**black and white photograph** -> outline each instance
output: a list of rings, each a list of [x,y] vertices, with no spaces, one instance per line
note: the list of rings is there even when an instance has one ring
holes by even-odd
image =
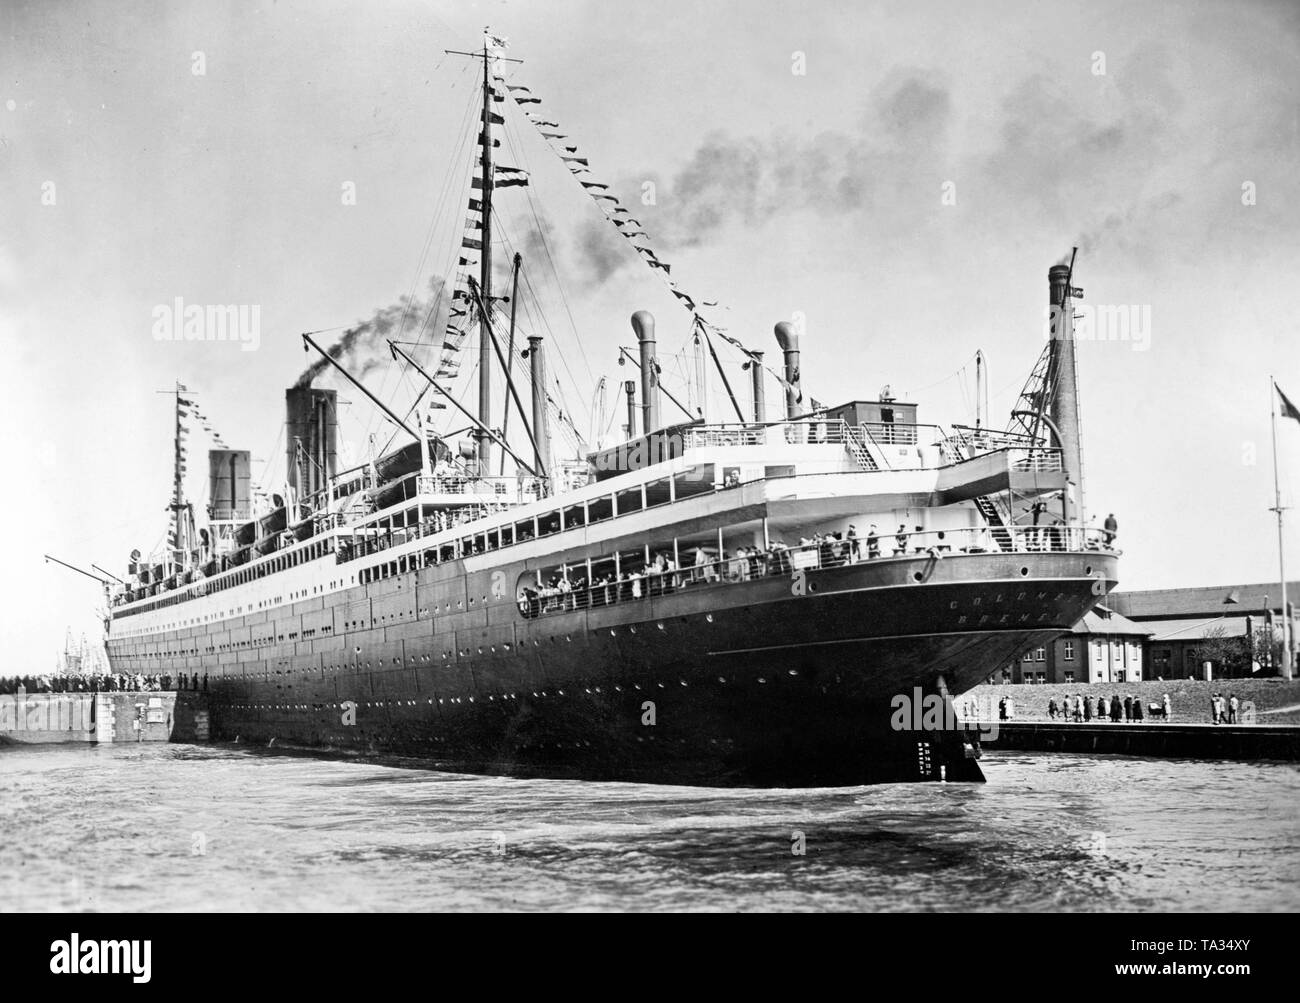
[[[224,938],[238,913],[265,916],[398,913],[748,913],[987,914],[986,945],[1001,943],[999,915],[1037,939],[1096,913],[1147,919],[1087,953],[1087,977],[1182,976],[1245,989],[1267,946],[1230,917],[1300,910],[1300,506],[1300,7],[1286,0],[879,0],[480,0],[0,0],[0,419],[8,464],[0,685],[0,912],[65,921],[22,962],[37,974],[163,983],[161,940],[114,940],[110,918]],[[976,928],[918,926],[917,942]]]

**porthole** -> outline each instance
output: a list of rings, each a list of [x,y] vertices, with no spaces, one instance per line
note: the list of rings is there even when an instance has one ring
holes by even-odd
[[[1020,570],[1020,574],[1027,577],[1029,573],[1028,567],[1022,567]]]

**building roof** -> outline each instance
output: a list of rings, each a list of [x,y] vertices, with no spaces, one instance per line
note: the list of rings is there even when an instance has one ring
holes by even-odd
[[[1071,631],[1076,634],[1090,634],[1104,636],[1129,636],[1146,637],[1151,635],[1152,629],[1134,622],[1103,605],[1099,604],[1085,614]]]
[[[1226,616],[1264,615],[1266,595],[1268,607],[1279,613],[1281,609],[1281,589],[1279,581],[1255,584],[1233,584],[1192,588],[1119,592],[1108,595],[1107,604],[1127,617],[1141,621],[1160,619],[1209,619]],[[1288,598],[1294,605],[1300,605],[1300,582],[1287,582]]]
[[[1233,616],[1231,617],[1200,617],[1180,619],[1149,621],[1146,625],[1153,631],[1152,642],[1185,641],[1201,640],[1206,637],[1207,632],[1222,630],[1222,637],[1246,637],[1246,616]]]

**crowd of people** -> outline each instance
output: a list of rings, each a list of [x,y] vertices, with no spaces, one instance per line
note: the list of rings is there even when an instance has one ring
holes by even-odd
[[[195,690],[208,690],[208,674],[180,672],[175,678],[171,674],[109,673],[56,673],[48,675],[32,675],[0,677],[0,694],[35,693],[147,692]]]
[[[693,583],[739,582],[775,575],[789,575],[792,566],[788,548],[778,540],[765,549],[752,545],[721,551],[721,558],[716,560],[701,546],[683,554],[680,566],[671,553],[664,551],[656,553],[648,566],[615,574],[611,571],[594,575],[589,583],[584,575],[556,571],[536,588],[525,587],[520,597],[520,608],[527,615],[590,608],[674,592]]]
[[[1142,722],[1150,710],[1150,716],[1169,721],[1172,716],[1171,696],[1164,694],[1160,703],[1152,703],[1149,708],[1144,708],[1142,698],[1127,694],[1122,697],[1117,693],[1108,698],[1104,694],[1094,700],[1090,697],[1066,694],[1059,703],[1055,697],[1049,700],[1048,713],[1049,719],[1079,722],[1090,722],[1095,719],[1100,722]]]
[[[882,539],[873,525],[864,537],[859,535],[854,525],[849,525],[846,532],[817,533],[801,539],[793,549],[780,540],[772,541],[767,548],[745,545],[720,551],[719,556],[699,545],[680,553],[680,566],[669,551],[658,552],[647,566],[614,573],[593,574],[590,582],[575,569],[554,571],[536,587],[523,587],[518,601],[526,615],[588,608],[675,591],[693,583],[742,582],[778,575],[789,575],[795,566],[812,569],[830,568],[882,557]],[[910,541],[922,532],[910,533],[901,525],[890,546],[883,548],[895,555],[907,553]],[[918,552],[943,552],[951,549],[941,530],[923,545],[913,548]]]

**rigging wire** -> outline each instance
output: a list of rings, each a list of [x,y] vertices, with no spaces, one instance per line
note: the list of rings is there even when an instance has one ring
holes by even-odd
[[[405,337],[407,321],[412,307],[420,301],[417,291],[425,274],[430,252],[449,205],[449,197],[458,178],[456,170],[448,169],[445,173],[426,232],[419,258],[407,295],[403,299],[403,312],[397,328],[398,338]],[[456,133],[460,137],[448,162],[453,165],[462,158],[464,149],[468,141],[467,124],[473,112],[473,102],[468,100],[461,116],[461,127]],[[402,378],[404,367],[386,366],[377,395],[382,398],[389,395],[389,379],[396,372],[397,378]],[[379,417],[373,413],[366,429],[367,436],[378,428]],[[427,313],[413,339],[418,341],[428,321]],[[443,290],[441,288],[430,306],[432,311],[440,303]],[[456,240],[463,232],[463,218],[459,227],[455,228]],[[462,78],[470,71],[467,63],[459,73]]]

